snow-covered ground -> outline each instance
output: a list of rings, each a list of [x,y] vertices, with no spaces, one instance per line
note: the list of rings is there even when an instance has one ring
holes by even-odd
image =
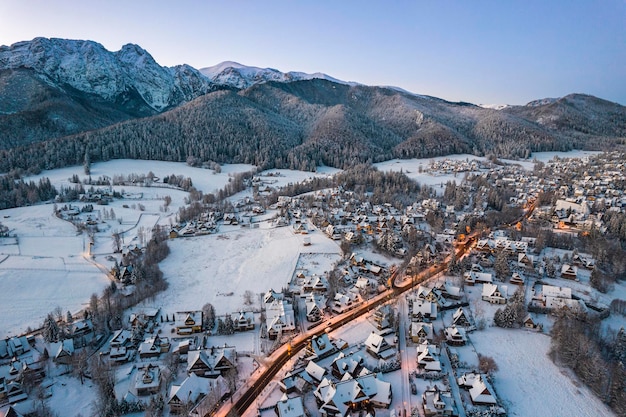
[[[517,329],[505,329],[489,327],[484,330],[472,333],[470,337],[477,351],[494,358],[499,369],[495,374],[495,389],[498,395],[504,402],[510,416],[571,416],[584,417],[611,416],[615,414],[591,392],[566,370],[555,365],[547,355],[550,347],[550,339],[548,335]]]
[[[62,307],[64,312],[69,310],[74,313],[82,309],[93,293],[99,294],[110,283],[107,277],[94,261],[87,257],[85,251],[85,235],[78,235],[73,225],[57,218],[52,213],[52,205],[40,205],[2,211],[2,223],[10,229],[12,234],[17,234],[17,238],[3,238],[0,247],[0,303],[5,306],[0,323],[0,336],[20,334],[28,327],[35,328],[39,327],[46,315],[57,307]]]
[[[244,292],[250,290],[256,295],[267,292],[270,288],[278,291],[287,286],[297,265],[301,253],[314,253],[335,254],[330,257],[318,257],[317,269],[321,273],[331,270],[335,261],[339,258],[340,249],[337,244],[318,231],[310,232],[311,246],[303,246],[303,236],[294,233],[292,227],[269,228],[269,223],[261,223],[259,229],[251,229],[234,226],[222,226],[219,234],[198,237],[169,240],[170,254],[160,265],[169,286],[168,290],[159,294],[148,304],[162,307],[164,312],[169,313],[186,310],[200,310],[205,303],[212,303],[218,315],[237,312],[241,309],[250,309],[244,305]],[[260,308],[258,301],[254,307]]]

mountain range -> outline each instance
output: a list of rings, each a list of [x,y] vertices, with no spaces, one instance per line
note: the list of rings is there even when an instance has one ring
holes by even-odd
[[[13,169],[36,170],[81,163],[87,154],[92,161],[123,158],[254,163],[263,167],[281,167],[313,169],[318,163],[340,167],[398,157],[427,157],[460,152],[507,157],[528,157],[532,151],[583,149],[611,149],[626,144],[626,107],[588,95],[574,94],[560,98],[536,100],[524,106],[505,106],[494,109],[466,103],[454,103],[433,97],[414,94],[392,87],[375,87],[341,81],[321,73],[280,72],[274,69],[249,67],[230,61],[198,70],[187,65],[161,67],[146,50],[130,43],[114,53],[93,41],[38,38],[0,48],[0,171],[7,172]]]

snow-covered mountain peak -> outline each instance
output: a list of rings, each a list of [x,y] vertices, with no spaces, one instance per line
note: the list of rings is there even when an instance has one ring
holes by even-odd
[[[118,52],[110,52],[100,44],[94,41],[36,38],[31,41],[20,42],[7,47],[0,47],[0,69],[28,68],[34,70],[36,74],[48,83],[62,88],[67,85],[83,93],[94,94],[108,101],[123,101],[135,90],[148,106],[155,110],[160,111],[211,91],[213,84],[197,72],[187,70],[183,71],[160,66],[149,53],[137,45],[131,44],[124,45]],[[188,76],[192,77],[193,81],[177,79]]]
[[[311,74],[300,72],[290,72],[284,73],[276,69],[270,68],[262,68],[251,66],[246,66],[236,62],[230,61],[226,61],[216,65],[200,69],[200,72],[216,84],[225,85],[241,89],[249,87],[253,85],[270,81],[281,82],[289,82],[302,80],[319,79],[324,79],[335,82],[345,84],[351,84],[334,78],[319,72]]]

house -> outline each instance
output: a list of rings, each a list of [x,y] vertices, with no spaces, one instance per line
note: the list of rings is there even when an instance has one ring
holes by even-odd
[[[7,382],[6,387],[7,397],[10,404],[15,404],[28,399],[28,395],[24,391],[22,385],[14,380]]]
[[[431,372],[441,372],[441,364],[439,360],[439,352],[436,346],[429,344],[426,340],[417,346],[417,361],[418,367],[426,371]]]
[[[76,320],[67,326],[69,337],[73,340],[74,348],[81,348],[92,342],[95,338],[93,323],[90,319],[83,319],[81,320]]]
[[[436,384],[433,388],[429,388],[422,394],[422,403],[424,411],[424,415],[427,417],[452,416],[457,416],[458,414],[450,390],[440,390]]]
[[[323,379],[326,373],[326,369],[312,360],[308,362],[308,363],[305,369],[306,374],[311,378],[311,382],[318,383]]]
[[[360,303],[360,296],[354,293],[350,292],[343,294],[338,292],[335,295],[332,306],[332,311],[338,314],[343,313],[357,307]]]
[[[15,336],[8,339],[7,346],[8,356],[11,357],[20,356],[29,351],[30,351],[30,346],[26,337],[27,336]]]
[[[371,354],[375,357],[381,359],[388,359],[396,354],[396,349],[387,342],[383,336],[372,331],[367,338],[364,343],[366,348],[366,351]]]
[[[524,285],[525,281],[525,279],[523,275],[516,271],[517,272],[513,272],[510,280],[511,284],[518,285]]]
[[[467,342],[467,338],[464,329],[453,325],[444,329],[444,334],[446,338],[446,342],[450,345],[455,346],[462,346]]]
[[[464,274],[464,280],[466,285],[472,286],[477,283],[492,283],[493,281],[492,274],[488,273],[483,273],[472,271],[466,271]]]
[[[366,408],[367,403],[374,407],[387,408],[391,405],[392,395],[391,384],[378,378],[376,374],[367,374],[356,378],[350,378],[337,382],[333,382],[325,377],[313,393],[316,400],[322,417],[346,417],[351,410]]]
[[[125,347],[129,345],[132,334],[129,330],[121,329],[115,332],[112,337],[110,344],[111,348]]]
[[[331,364],[331,372],[333,376],[339,379],[343,379],[346,374],[352,376],[360,374],[363,369],[364,359],[360,352],[347,354],[340,352],[333,360]]]
[[[468,327],[472,326],[472,322],[469,315],[468,314],[463,308],[464,307],[459,307],[453,314],[452,323],[453,325],[463,327]]]
[[[306,316],[308,321],[314,323],[320,321],[324,315],[324,311],[326,303],[326,297],[318,294],[309,293],[306,297],[305,303],[306,311]]]
[[[115,347],[111,346],[109,356],[109,362],[114,365],[124,363],[128,361],[133,355],[134,350],[129,349],[125,346],[121,346]]]
[[[180,385],[172,385],[167,402],[173,414],[179,414],[193,406],[192,410],[202,407],[207,411],[211,410],[213,406],[230,393],[227,382],[223,377],[219,376],[214,379],[200,377],[194,374],[190,374]],[[197,415],[204,416],[206,413],[198,411]]]
[[[534,257],[525,253],[519,253],[518,256],[517,265],[522,268],[531,269],[533,269],[534,265]]]
[[[523,325],[526,329],[535,330],[541,330],[543,326],[542,325],[541,323],[537,323],[532,317],[529,313],[524,319],[522,323]]]
[[[418,299],[412,303],[410,308],[412,321],[426,321],[435,320],[437,317],[437,306],[436,302],[432,302],[427,300]]]
[[[573,298],[571,288],[565,287],[559,287],[548,285],[537,285],[534,289],[534,294],[531,303],[537,306],[549,309],[556,309],[564,307],[572,309],[580,309],[584,311],[587,309],[584,301]]]
[[[410,336],[413,342],[418,343],[425,341],[432,341],[433,336],[434,332],[432,323],[416,322],[411,322],[410,327]]]
[[[455,286],[445,281],[444,285],[439,287],[440,293],[442,297],[456,300],[460,300],[463,296],[463,290],[459,287]]]
[[[276,339],[285,332],[290,332],[295,330],[295,316],[292,304],[284,297],[282,293],[277,293],[272,290],[265,294],[264,299],[267,332],[270,339]]]
[[[388,304],[386,304],[377,308],[373,315],[372,314],[372,319],[377,329],[380,330],[386,329],[390,327],[393,321],[394,317],[394,310],[392,306]]]
[[[184,311],[180,312],[175,312],[175,325],[176,333],[180,335],[188,335],[194,333],[202,332],[203,312],[201,311]]]
[[[53,360],[56,364],[63,365],[71,365],[72,359],[75,349],[73,342],[73,339],[67,339],[55,343],[51,343],[51,351],[53,356]]]
[[[301,397],[288,398],[285,393],[282,398],[277,402],[275,406],[276,414],[280,417],[306,417],[307,415],[305,412],[303,402],[303,398]]]
[[[161,338],[157,335],[146,339],[141,343],[138,349],[140,359],[153,358],[158,358],[161,353],[165,353],[169,351],[170,347],[169,338]]]
[[[507,300],[506,298],[507,290],[506,286],[500,286],[493,284],[486,283],[483,284],[482,293],[481,297],[483,301],[487,301],[493,304],[506,304]]]
[[[328,282],[326,278],[318,275],[314,275],[309,277],[305,278],[302,289],[302,293],[319,292],[326,292],[328,288]]]
[[[561,270],[561,277],[568,279],[576,280],[577,279],[577,275],[578,269],[576,266],[567,264],[563,264]]]
[[[337,349],[330,339],[327,333],[323,333],[312,337],[309,346],[309,350],[316,359],[321,359],[329,356],[338,350]]]
[[[487,380],[485,376],[481,374],[476,376],[473,381],[469,390],[470,397],[474,405],[496,405],[497,403],[495,392]]]
[[[195,374],[201,377],[215,378],[236,367],[237,356],[235,347],[222,346],[224,347],[213,347],[206,349],[189,351],[187,357],[187,374]]]
[[[130,325],[134,328],[140,328],[145,329],[151,324],[155,324],[158,315],[161,309],[158,308],[147,308],[137,312],[131,313],[129,319]]]
[[[246,312],[240,311],[240,312],[232,315],[232,319],[235,331],[242,331],[253,330],[255,327],[254,320],[254,316],[253,312]]]
[[[142,396],[156,394],[160,391],[161,383],[161,370],[159,366],[150,364],[138,367],[138,370],[134,384],[135,390],[138,396]]]

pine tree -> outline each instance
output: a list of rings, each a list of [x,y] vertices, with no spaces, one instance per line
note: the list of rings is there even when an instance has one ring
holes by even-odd
[[[60,330],[56,321],[52,313],[49,313],[44,321],[43,326],[42,334],[46,342],[57,342],[60,334]]]

